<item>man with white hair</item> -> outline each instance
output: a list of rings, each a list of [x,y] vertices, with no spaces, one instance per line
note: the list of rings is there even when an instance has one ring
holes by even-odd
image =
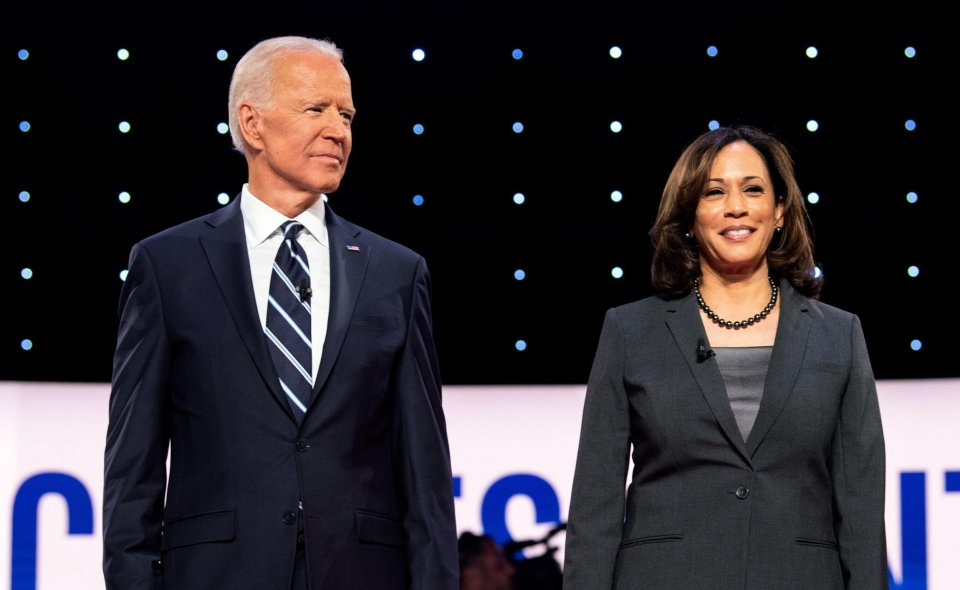
[[[121,300],[105,456],[104,515],[104,573],[108,590],[174,589],[179,590],[455,590],[458,564],[449,452],[432,331],[430,277],[423,256],[336,216],[322,197],[338,188],[350,157],[355,107],[340,49],[330,41],[282,36],[259,43],[238,62],[229,90],[230,126],[235,148],[246,156],[249,177],[233,204],[150,237],[133,246]]]

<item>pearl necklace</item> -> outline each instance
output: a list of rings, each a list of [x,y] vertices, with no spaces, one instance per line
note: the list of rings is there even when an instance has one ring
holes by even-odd
[[[699,276],[695,281],[693,290],[697,300],[698,305],[710,319],[721,327],[729,329],[744,329],[764,319],[774,309],[778,296],[778,287],[772,277],[768,277],[772,291],[772,295],[770,301],[762,311],[745,320],[732,322],[720,318],[704,301],[699,289],[700,279]]]

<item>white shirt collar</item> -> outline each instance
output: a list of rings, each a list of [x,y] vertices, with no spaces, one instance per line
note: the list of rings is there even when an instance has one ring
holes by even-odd
[[[248,184],[244,183],[242,188],[240,206],[244,221],[246,238],[248,248],[254,248],[270,238],[288,218],[265,203],[249,191]],[[328,246],[327,233],[325,222],[325,205],[323,195],[310,208],[298,215],[295,219],[304,225],[308,232],[323,246]]]

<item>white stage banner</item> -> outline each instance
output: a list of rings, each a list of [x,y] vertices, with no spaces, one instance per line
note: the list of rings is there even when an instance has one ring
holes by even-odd
[[[104,588],[101,572],[101,515],[103,452],[106,429],[109,385],[91,384],[0,382],[0,586],[16,590],[91,590]],[[548,540],[527,550],[530,557],[550,546],[558,563],[562,563],[564,533],[555,529],[566,521],[585,389],[581,386],[445,386],[444,401],[452,459],[458,530],[490,534],[500,542]],[[887,523],[891,586],[895,590],[952,590],[960,587],[960,451],[960,381],[956,380],[883,381],[878,383],[887,449]]]

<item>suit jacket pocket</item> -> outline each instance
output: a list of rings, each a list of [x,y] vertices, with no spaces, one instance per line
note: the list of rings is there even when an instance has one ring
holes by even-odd
[[[822,539],[797,537],[793,539],[794,547],[791,563],[790,590],[806,590],[810,589],[825,590],[840,590],[844,588],[842,568],[840,564],[839,547],[835,541]]]
[[[679,534],[655,534],[628,538],[621,543],[616,557],[612,587],[616,590],[655,589],[706,588],[702,585],[684,584],[684,573],[690,566],[684,557],[683,535]]]
[[[682,541],[682,535],[676,534],[662,534],[660,535],[653,535],[629,539],[620,543],[620,549],[624,549],[632,546],[645,544],[669,542],[678,541]]]
[[[831,549],[835,551],[839,551],[839,545],[834,541],[799,537],[794,539],[794,542],[798,545]]]
[[[361,542],[381,544],[401,548],[405,547],[403,526],[400,522],[389,517],[375,513],[361,510],[355,510],[358,537]]]
[[[161,550],[166,550],[203,543],[232,541],[235,536],[235,509],[222,509],[203,513],[184,516],[164,522],[161,544]]]

